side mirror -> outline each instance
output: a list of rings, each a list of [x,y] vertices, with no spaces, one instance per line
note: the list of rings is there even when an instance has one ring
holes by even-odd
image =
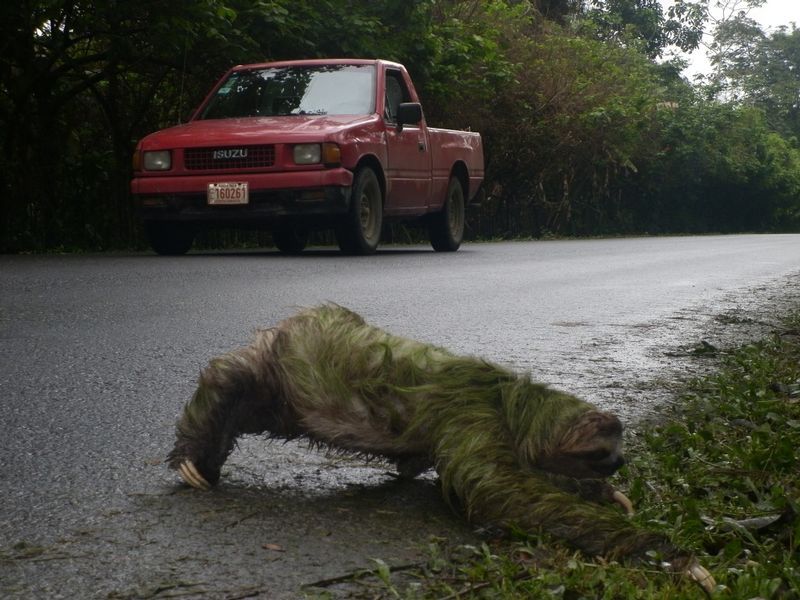
[[[420,103],[409,102],[405,103],[399,103],[396,117],[398,129],[402,130],[403,125],[418,125],[422,120],[422,111]]]

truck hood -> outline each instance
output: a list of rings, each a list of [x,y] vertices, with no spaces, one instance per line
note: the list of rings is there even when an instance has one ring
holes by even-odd
[[[198,120],[152,133],[144,138],[141,143],[141,150],[232,145],[318,142],[330,140],[343,131],[368,123],[376,119],[376,115],[327,115],[321,116],[299,115],[293,116]]]

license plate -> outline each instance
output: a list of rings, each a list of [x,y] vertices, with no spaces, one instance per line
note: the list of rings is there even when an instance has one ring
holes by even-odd
[[[208,205],[233,205],[248,204],[249,200],[248,186],[248,182],[221,182],[219,183],[208,183],[207,196]]]

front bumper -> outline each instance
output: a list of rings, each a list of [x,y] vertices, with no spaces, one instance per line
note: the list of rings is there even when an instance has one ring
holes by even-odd
[[[346,213],[349,208],[352,173],[344,169],[311,172],[174,177],[141,177],[133,180],[131,187],[138,211],[144,220],[173,221],[212,225],[251,226],[266,225],[284,220],[301,220],[312,226],[316,220],[325,225],[334,217]],[[247,181],[250,189],[248,205],[208,205],[206,190],[208,184],[221,181]]]

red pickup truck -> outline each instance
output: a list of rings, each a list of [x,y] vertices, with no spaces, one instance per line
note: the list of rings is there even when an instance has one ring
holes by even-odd
[[[383,223],[396,220],[415,221],[427,228],[433,248],[439,251],[457,251],[464,235],[465,204],[477,196],[484,174],[482,140],[478,133],[428,128],[410,76],[402,65],[381,60],[336,59],[277,62],[235,66],[217,84],[186,124],[155,132],[142,139],[136,148],[131,189],[152,247],[159,254],[182,254],[188,251],[199,228],[212,226],[270,228],[275,245],[284,253],[302,252],[312,229],[333,229],[340,248],[350,254],[370,254],[378,247]]]

